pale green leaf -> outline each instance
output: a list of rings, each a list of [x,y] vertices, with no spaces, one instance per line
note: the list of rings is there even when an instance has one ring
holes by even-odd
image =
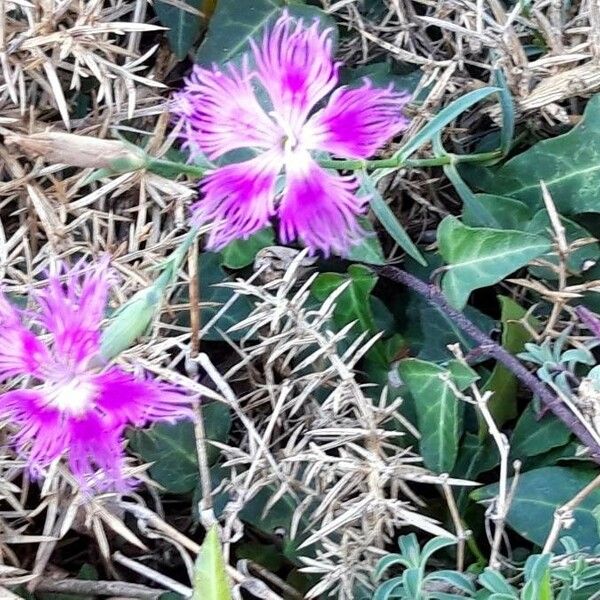
[[[193,589],[192,600],[231,600],[232,595],[217,529],[215,524],[207,533],[200,550],[194,569]]]

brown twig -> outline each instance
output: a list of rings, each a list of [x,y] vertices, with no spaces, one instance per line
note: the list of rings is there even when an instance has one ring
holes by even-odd
[[[482,331],[461,312],[450,305],[441,290],[434,285],[428,284],[416,277],[394,266],[374,267],[377,273],[391,280],[406,286],[420,295],[430,304],[441,310],[463,331],[479,344],[482,352],[502,363],[526,386],[535,394],[548,409],[568,427],[590,451],[591,458],[600,464],[600,446],[584,425],[561,400],[558,396],[554,395],[548,388],[522,365],[520,361]]]

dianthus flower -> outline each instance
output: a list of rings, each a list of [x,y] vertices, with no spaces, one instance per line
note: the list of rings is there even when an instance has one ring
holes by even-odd
[[[32,386],[0,394],[0,417],[18,428],[13,440],[17,453],[26,459],[33,474],[38,475],[56,459],[67,455],[70,468],[82,486],[86,488],[86,479],[97,467],[103,472],[102,485],[108,487],[127,487],[122,475],[124,430],[128,425],[141,426],[157,421],[172,421],[189,415],[189,399],[178,390],[149,378],[139,379],[116,367],[99,368],[100,324],[105,311],[110,283],[109,263],[105,260],[96,265],[92,272],[84,273],[84,264],[80,263],[68,272],[64,266],[50,274],[46,287],[32,292],[38,308],[35,312],[17,310],[0,291],[0,380],[27,375]]]
[[[367,198],[354,195],[358,185],[355,176],[343,176],[320,167],[314,153],[327,153],[346,158],[365,159],[373,155],[387,140],[406,127],[407,121],[401,112],[410,97],[389,87],[378,89],[366,78],[360,88],[341,87],[336,90],[340,63],[334,61],[331,30],[320,31],[317,21],[309,27],[285,13],[265,34],[259,43],[251,42],[252,53],[244,55],[240,67],[233,64],[207,69],[196,65],[175,99],[173,111],[184,120],[183,137],[192,159],[201,152],[213,161],[234,150],[250,148],[256,152],[254,158],[220,167],[208,174],[201,183],[202,199],[192,207],[194,225],[214,223],[206,246],[216,251],[236,238],[246,238],[266,226],[272,217],[277,217],[281,242],[289,243],[300,237],[311,252],[346,254],[364,235],[356,217],[366,209]],[[326,105],[315,112],[317,105],[332,92]],[[283,172],[285,181],[280,185],[278,179]]]

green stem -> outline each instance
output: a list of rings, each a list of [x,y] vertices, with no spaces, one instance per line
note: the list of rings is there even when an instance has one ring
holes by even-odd
[[[407,167],[420,168],[418,167],[441,166],[449,164],[472,162],[485,162],[499,158],[502,155],[500,150],[469,155],[462,155],[446,154],[441,156],[423,159],[404,159],[400,156],[388,159],[364,160],[344,160],[328,159],[319,161],[320,166],[326,168],[342,170],[369,170],[393,168]]]

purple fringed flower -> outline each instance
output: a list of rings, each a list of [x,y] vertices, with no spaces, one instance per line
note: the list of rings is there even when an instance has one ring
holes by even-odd
[[[102,486],[122,488],[127,487],[122,475],[124,429],[129,425],[142,426],[155,421],[173,421],[190,415],[189,400],[183,393],[172,387],[151,379],[138,379],[116,367],[100,370],[93,365],[98,362],[100,343],[100,325],[106,306],[110,280],[108,261],[104,260],[86,275],[82,262],[69,271],[63,268],[64,281],[59,271],[51,273],[45,288],[33,292],[39,311],[35,313],[21,311],[12,306],[0,291],[0,380],[27,375],[33,384],[31,389],[14,390],[0,395],[0,417],[19,428],[12,441],[19,455],[26,458],[32,472],[35,476],[56,459],[66,455],[72,472],[85,488],[85,478],[98,468],[104,472]],[[49,334],[41,339],[32,329]]]
[[[359,183],[353,176],[343,176],[321,168],[313,156],[315,152],[326,152],[350,159],[365,159],[373,155],[387,140],[406,127],[407,121],[401,112],[409,98],[408,94],[395,92],[392,87],[377,89],[367,79],[360,88],[341,87],[333,92],[325,106],[314,113],[315,106],[335,89],[340,65],[333,60],[330,30],[320,31],[316,22],[308,28],[285,13],[258,43],[252,43],[253,69],[248,55],[244,55],[240,68],[228,63],[222,70],[215,65],[211,70],[195,66],[183,90],[175,97],[174,110],[184,121],[183,137],[192,156],[203,153],[213,160],[239,148],[253,148],[258,154],[249,160],[221,167],[209,174],[201,183],[202,199],[192,207],[194,224],[215,223],[206,246],[216,251],[236,238],[246,238],[264,227],[272,217],[278,216],[280,239],[287,244],[300,237],[311,252],[346,254],[351,245],[358,243],[364,234],[356,219],[365,209],[367,198],[354,195]],[[269,107],[262,106],[256,86],[262,87],[269,99]],[[279,187],[277,178],[284,171],[286,181]]]

